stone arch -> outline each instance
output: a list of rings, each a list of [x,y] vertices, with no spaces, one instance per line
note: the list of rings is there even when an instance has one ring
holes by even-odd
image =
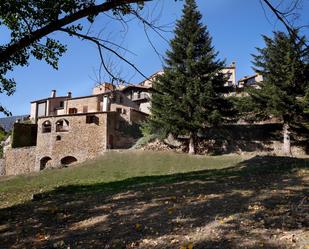
[[[67,156],[61,159],[61,165],[69,165],[77,162],[78,161],[75,157],[71,156]]]
[[[48,163],[49,162],[52,160],[50,157],[46,156],[42,158],[41,157],[40,164],[40,170],[42,170],[46,168],[46,166]]]
[[[47,133],[51,132],[51,130],[52,126],[50,121],[48,120],[47,120],[43,122],[42,125],[42,133]]]
[[[69,131],[69,121],[65,119],[61,119],[57,121],[56,124],[56,132],[65,132]]]

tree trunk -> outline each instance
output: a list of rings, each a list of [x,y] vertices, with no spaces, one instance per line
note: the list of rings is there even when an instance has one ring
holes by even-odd
[[[290,130],[290,128],[289,124],[284,124],[283,127],[283,151],[284,155],[289,156],[291,156],[292,155],[291,150],[290,133],[289,128]]]
[[[191,154],[195,154],[195,138],[193,134],[194,133],[190,133],[189,144],[189,152],[187,153]]]

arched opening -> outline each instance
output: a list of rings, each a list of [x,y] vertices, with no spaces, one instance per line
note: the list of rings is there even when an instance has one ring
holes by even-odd
[[[74,163],[78,161],[77,160],[75,157],[71,156],[67,156],[61,159],[61,164],[64,165],[69,165]]]
[[[114,145],[114,142],[113,135],[109,135],[109,149],[113,149]]]
[[[43,122],[42,127],[42,133],[50,133],[51,131],[51,122],[47,120],[48,121]]]
[[[56,123],[56,132],[65,132],[69,131],[69,121],[65,119],[60,119],[62,120],[58,120]]]
[[[47,157],[43,157],[40,161],[40,170],[41,170],[45,169],[48,163],[50,163],[50,162],[52,159],[50,157],[46,156]]]

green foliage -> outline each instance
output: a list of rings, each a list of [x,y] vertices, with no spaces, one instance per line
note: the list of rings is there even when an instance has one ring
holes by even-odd
[[[1,144],[1,142],[5,141],[8,136],[8,132],[7,134],[1,126],[0,128],[0,158],[4,157],[3,156],[3,148]]]
[[[253,55],[254,61],[255,71],[263,75],[264,79],[261,89],[251,89],[249,92],[253,102],[257,104],[255,110],[260,116],[267,116],[272,115],[280,118],[286,123],[292,123],[301,120],[304,116],[304,106],[303,102],[304,94],[309,84],[308,64],[309,54],[307,49],[305,49],[304,44],[305,38],[303,37],[299,41],[295,35],[287,35],[282,32],[274,32],[274,38],[263,36],[265,43],[265,48],[257,48],[258,52],[258,55]]]
[[[124,124],[119,127],[119,131],[123,133],[125,135],[135,138],[140,138],[142,135],[140,128],[140,124],[135,123],[131,124],[124,123]]]
[[[171,47],[167,54],[165,61],[164,74],[157,77],[153,85],[154,91],[152,98],[152,115],[149,120],[149,124],[153,130],[162,130],[166,133],[181,134],[185,135],[192,134],[196,135],[199,130],[203,128],[219,124],[225,121],[225,117],[231,114],[232,105],[227,99],[223,97],[225,79],[222,73],[220,72],[225,64],[217,59],[217,53],[212,45],[212,40],[206,26],[201,25],[201,15],[194,0],[187,0],[184,7],[182,18],[176,23],[175,36],[171,43]]]
[[[258,120],[263,120],[268,118],[268,116],[264,113],[260,111],[261,107],[258,103],[254,101],[252,97],[248,96],[243,96],[239,97],[231,97],[229,98],[231,102],[232,102],[234,107],[237,111],[237,115],[235,115],[235,120],[244,119],[248,122],[252,122]]]
[[[146,137],[153,135],[155,135],[156,138],[160,138],[161,139],[165,138],[167,134],[164,129],[165,128],[155,126],[153,123],[146,120],[141,125],[140,129],[143,136]]]
[[[21,147],[34,146],[36,145],[37,133],[37,125],[33,124],[29,124],[15,123],[12,135],[12,148],[17,148]]]
[[[158,139],[162,138],[156,134],[148,134],[150,135],[145,135],[138,140],[134,145],[132,148],[133,149],[138,149],[157,139]]]

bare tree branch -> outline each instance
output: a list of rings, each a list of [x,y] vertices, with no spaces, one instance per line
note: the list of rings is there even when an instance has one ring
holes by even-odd
[[[142,2],[153,1],[151,0],[114,0],[112,1],[107,1],[101,4],[88,7],[50,23],[27,35],[16,42],[5,47],[1,49],[0,54],[0,63],[7,62],[10,58],[12,56],[16,53],[22,49],[26,48],[36,41],[40,40],[43,37],[51,33],[60,29],[65,26],[90,15],[94,15],[114,9],[125,4],[139,3]]]
[[[259,1],[263,1],[275,15],[278,19],[285,27],[289,33],[291,35],[295,36],[297,39],[298,40],[303,43],[303,45],[307,48],[305,49],[309,49],[309,45],[296,33],[295,29],[289,22],[286,17],[291,11],[295,10],[295,9],[299,3],[299,0],[295,0],[294,4],[287,12],[283,12],[277,9],[277,7],[274,7],[272,3],[268,0],[261,0]]]
[[[102,64],[105,70],[109,73],[112,78],[118,80],[122,80],[111,73],[109,69],[108,69],[104,60],[102,49],[102,48],[110,52],[115,55],[122,60],[132,67],[134,69],[142,76],[146,79],[149,80],[149,78],[144,74],[132,63],[124,57],[114,50],[108,47],[98,40],[97,38],[85,35],[66,29],[60,28],[59,30],[69,34],[92,42],[95,43],[99,51],[100,56]]]

